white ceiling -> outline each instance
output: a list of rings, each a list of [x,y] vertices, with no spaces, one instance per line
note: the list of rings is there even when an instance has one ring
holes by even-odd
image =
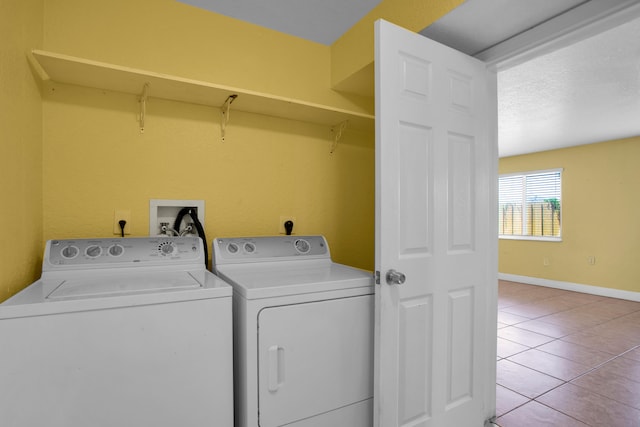
[[[501,157],[528,153],[640,135],[640,17],[575,43],[498,72],[499,150]],[[460,6],[419,33],[469,54],[484,58],[505,40],[507,44],[520,35],[535,32],[558,16],[562,17],[572,13],[584,21],[597,19],[595,10],[622,8],[638,0],[565,0],[543,1],[519,0],[468,0]],[[378,4],[380,0],[232,0],[179,0],[189,4],[320,43],[330,45]]]
[[[330,45],[334,42],[378,4],[382,0],[233,0],[178,0],[184,3],[282,32],[326,45]]]
[[[640,135],[640,18],[600,34],[498,73],[499,151],[501,157],[623,138]]]

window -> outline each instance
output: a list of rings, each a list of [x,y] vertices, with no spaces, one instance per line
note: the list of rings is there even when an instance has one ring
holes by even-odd
[[[562,169],[549,170],[523,173],[499,175],[499,238],[505,238],[540,240],[561,240],[561,181]]]

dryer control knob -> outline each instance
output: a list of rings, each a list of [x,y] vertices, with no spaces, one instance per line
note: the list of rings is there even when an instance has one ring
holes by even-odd
[[[294,243],[294,245],[296,249],[299,253],[305,254],[309,252],[311,247],[309,242],[307,240],[303,239],[297,239]]]

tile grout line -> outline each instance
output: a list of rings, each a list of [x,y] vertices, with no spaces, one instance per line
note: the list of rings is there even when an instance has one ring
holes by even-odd
[[[600,368],[604,365],[617,359],[622,357],[626,354],[639,348],[640,348],[640,345],[638,345],[617,355],[613,355],[613,357],[597,365],[588,371],[585,372],[579,375],[571,380],[569,381],[573,381],[582,377]],[[578,345],[580,344],[575,344]],[[584,347],[587,348],[589,347]],[[607,397],[609,396],[604,396]]]
[[[602,333],[588,332],[593,329],[618,319],[640,312],[640,310],[634,310],[630,312],[620,313],[613,307],[600,314],[594,314],[595,318],[588,321],[594,320],[596,323],[578,327],[572,332],[559,337],[524,328],[521,324],[528,322],[535,321],[557,327],[565,325],[565,323],[554,323],[544,320],[546,317],[575,310],[579,310],[598,305],[602,300],[581,303],[573,307],[546,314],[530,317],[531,311],[524,315],[517,313],[517,306],[530,306],[533,311],[539,306],[558,298],[566,297],[571,299],[572,295],[568,294],[561,296],[554,296],[510,303],[499,308],[498,311],[506,317],[513,316],[517,321],[513,323],[504,323],[506,327],[511,327],[552,339],[551,341],[532,346],[518,342],[508,338],[498,337],[505,341],[525,348],[503,357],[498,357],[496,363],[505,360],[538,373],[560,381],[560,383],[539,395],[532,398],[524,395],[517,391],[498,383],[499,386],[526,399],[523,403],[513,407],[496,418],[501,418],[526,405],[533,401],[580,423],[594,427],[591,420],[586,422],[538,400],[544,396],[559,388],[569,384],[636,410],[640,409],[598,392],[585,388],[573,382],[590,374],[608,364],[640,349],[640,344],[616,354],[564,340],[567,337],[583,333],[591,333],[591,335],[603,336]],[[566,380],[510,359],[515,356],[534,349],[554,357],[557,357],[578,365],[584,366],[587,370],[572,378]],[[574,345],[587,351],[604,354],[607,359],[593,366],[589,363],[585,364],[564,356],[558,355],[540,348],[545,345],[557,341]],[[518,293],[513,291],[511,298],[515,298]],[[576,314],[579,318],[583,313],[577,311]],[[567,301],[568,305],[573,302]],[[614,316],[609,318],[608,314]],[[542,310],[545,307],[538,307]],[[615,376],[621,375],[611,374]]]
[[[635,350],[640,349],[640,345],[638,345],[626,351],[598,365],[592,369],[572,379],[568,383],[572,382],[600,368],[606,364],[618,359],[622,357],[626,354],[630,352]],[[590,389],[583,387],[578,384],[571,384],[581,388],[588,392],[593,393],[616,402],[620,404],[640,411],[640,407],[635,407],[628,404],[620,401],[610,396],[604,395]],[[637,381],[629,380],[637,383]],[[537,403],[542,403],[541,401]]]
[[[499,384],[500,386],[521,396],[525,397],[527,401],[511,409],[498,417],[496,418],[500,418],[533,401],[549,408],[590,427],[598,427],[576,418],[571,415],[564,412],[557,408],[552,407],[538,400],[541,397],[561,387],[571,383],[575,380],[580,378],[598,369],[604,365],[612,361],[622,357],[626,354],[638,349],[640,349],[640,345],[638,345],[617,355],[612,355],[612,357],[570,380],[565,380],[546,373],[503,357],[501,360],[508,360],[510,362],[556,379],[562,381],[562,383],[555,386],[541,394],[533,398],[523,395],[517,391],[505,386],[506,385]],[[611,400],[634,409],[640,410],[640,408],[636,408],[625,403],[617,400],[609,396],[604,396],[585,388],[589,392],[594,393]],[[577,387],[584,388],[576,384],[571,384]],[[536,348],[532,347],[528,350]],[[554,355],[554,356],[561,357],[561,356]],[[564,358],[566,360],[572,360]],[[552,353],[547,353],[552,355]]]

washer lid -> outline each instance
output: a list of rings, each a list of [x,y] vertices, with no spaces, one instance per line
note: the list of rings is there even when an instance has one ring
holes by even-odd
[[[218,267],[218,275],[227,281],[237,293],[248,299],[254,299],[346,289],[353,288],[369,288],[373,292],[373,277],[371,273],[366,271],[325,260],[317,261],[271,262],[251,264],[226,265]]]
[[[184,271],[166,271],[159,272],[129,273],[125,275],[119,275],[97,276],[90,279],[77,277],[65,280],[50,293],[46,295],[46,299],[57,300],[121,295],[201,288],[202,286],[192,275]]]
[[[203,268],[197,270],[163,271],[131,271],[95,270],[70,274],[50,275],[35,282],[12,297],[0,304],[0,320],[11,318],[64,313],[70,312],[121,308],[157,304],[175,303],[218,298],[231,300],[232,288],[223,280]]]

